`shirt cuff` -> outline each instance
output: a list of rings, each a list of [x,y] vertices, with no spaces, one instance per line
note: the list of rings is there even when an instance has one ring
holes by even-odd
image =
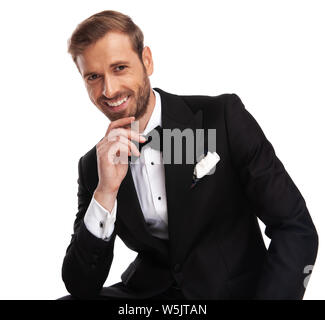
[[[93,196],[84,217],[84,222],[86,227],[93,235],[106,241],[109,241],[112,234],[114,230],[114,226],[116,218],[117,205],[117,201],[115,198],[114,208],[113,206],[112,213],[99,204]]]

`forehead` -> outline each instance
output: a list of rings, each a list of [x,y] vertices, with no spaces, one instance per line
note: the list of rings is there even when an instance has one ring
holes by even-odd
[[[128,61],[131,63],[137,58],[137,54],[133,50],[130,38],[127,34],[116,32],[110,32],[93,44],[86,48],[82,54],[78,56],[76,60],[81,71],[85,72],[91,69],[97,70],[101,67],[109,65],[119,60]]]

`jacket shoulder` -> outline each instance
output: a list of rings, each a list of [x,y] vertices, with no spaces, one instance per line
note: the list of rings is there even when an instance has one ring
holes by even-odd
[[[96,156],[96,145],[94,146],[89,150],[81,157],[82,161],[83,166],[84,165],[92,162],[97,159]]]
[[[226,93],[214,96],[204,95],[182,95],[180,96],[183,100],[191,109],[195,113],[200,110],[206,111],[207,112],[212,111],[211,109],[216,112],[223,112],[225,106],[234,102],[240,98],[236,94],[232,93]]]

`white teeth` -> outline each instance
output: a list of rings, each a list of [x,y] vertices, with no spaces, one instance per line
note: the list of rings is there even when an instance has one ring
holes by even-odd
[[[128,98],[129,97],[125,97],[125,98],[114,103],[111,103],[107,102],[108,105],[112,107],[115,107],[120,105],[125,102]]]

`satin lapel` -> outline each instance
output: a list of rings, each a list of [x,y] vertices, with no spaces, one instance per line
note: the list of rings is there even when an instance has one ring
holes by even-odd
[[[185,239],[187,215],[188,213],[182,206],[186,201],[186,196],[190,189],[196,158],[194,163],[185,164],[186,155],[185,144],[183,144],[182,151],[182,164],[164,164],[165,170],[165,183],[167,200],[169,237],[170,247],[171,263],[177,263],[181,261],[186,251]],[[193,130],[195,138],[195,130],[202,127],[202,111],[198,111],[195,115],[179,96],[175,95],[169,94],[158,88],[153,88],[160,93],[162,106],[162,125],[163,129],[180,129],[181,131],[188,128]],[[172,160],[174,154],[172,151]]]
[[[125,177],[120,186],[119,191],[117,196],[118,206],[118,215],[124,222],[128,226],[132,226],[130,229],[135,233],[139,234],[139,235],[144,233],[146,226],[144,218],[135,188],[131,171],[130,167],[129,165],[127,173]]]
[[[142,246],[147,248],[149,250],[154,250],[152,251],[160,250],[161,254],[168,255],[167,248],[159,238],[153,237],[147,227],[135,187],[131,170],[129,165],[127,173],[125,177],[120,186],[119,191],[117,197],[117,214],[116,225],[118,229],[121,227],[119,223],[123,223],[123,228],[127,227],[129,231],[137,241],[141,242]]]

